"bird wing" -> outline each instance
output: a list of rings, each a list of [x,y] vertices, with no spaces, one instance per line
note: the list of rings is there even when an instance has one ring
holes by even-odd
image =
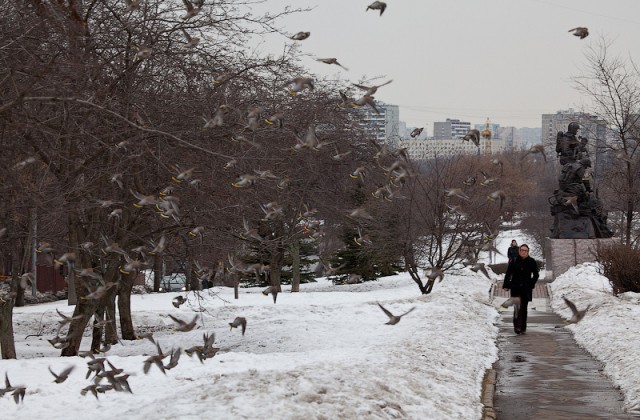
[[[394,315],[380,304],[379,302],[376,302],[378,305],[382,310],[390,319],[394,317]]]
[[[411,309],[399,316],[401,317],[408,314],[414,310],[416,309],[416,307],[412,307]]]
[[[576,307],[574,303],[569,300],[565,297],[563,297],[564,300],[567,305],[574,315],[578,312]]]

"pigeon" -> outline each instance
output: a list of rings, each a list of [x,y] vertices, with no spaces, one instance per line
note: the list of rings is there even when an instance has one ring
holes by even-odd
[[[388,80],[388,81],[379,85],[367,86],[362,85],[358,84],[352,84],[356,87],[360,89],[365,91],[364,96],[369,96],[373,95],[377,92],[378,88],[389,84],[394,80]]]
[[[504,202],[506,199],[506,194],[501,190],[497,190],[486,196],[487,200],[496,201],[498,201],[500,209],[502,209],[504,204]]]
[[[336,58],[318,58],[320,59],[316,59],[316,60],[326,64],[333,64],[338,65],[338,66],[343,68],[343,69],[348,71],[348,68],[347,68],[338,62]]]
[[[60,383],[64,382],[68,377],[70,373],[74,370],[75,366],[71,365],[62,371],[61,373],[57,374],[49,367],[50,372],[55,378],[54,382],[59,384]]]
[[[379,10],[380,12],[380,16],[383,14],[387,6],[388,5],[384,2],[379,1],[375,1],[369,5],[366,10],[367,11],[371,9],[372,10]]]
[[[245,334],[247,322],[245,317],[236,317],[233,322],[228,323],[230,324],[231,329],[236,328],[240,326],[242,327],[242,333],[243,337]]]
[[[540,153],[544,160],[546,164],[547,160],[543,144],[537,144],[530,147],[527,152],[523,155],[521,159],[523,159],[528,155],[532,153]]]
[[[389,318],[389,321],[384,325],[394,325],[400,322],[401,318],[414,310],[417,307],[413,307],[408,311],[398,316],[394,315],[380,304],[379,302],[376,302],[378,305],[382,310]]]
[[[479,271],[483,274],[490,280],[491,280],[491,278],[486,268],[484,263],[477,262],[477,263],[470,267],[471,270],[476,273]]]
[[[480,131],[476,129],[471,129],[462,139],[465,141],[472,141],[478,148],[480,144]]]
[[[422,132],[424,128],[425,127],[419,127],[421,128],[417,128],[413,129],[411,133],[410,134],[411,137],[414,138],[420,135]]]
[[[299,32],[294,35],[289,37],[290,39],[298,41],[307,39],[310,35],[310,32]]]
[[[267,288],[262,291],[262,294],[266,296],[267,296],[270,294],[272,294],[274,303],[275,305],[277,298],[278,292],[277,287],[272,286],[268,286]]]
[[[180,296],[176,296],[171,300],[171,304],[176,308],[179,308],[180,306],[181,305],[187,301],[184,297]]]
[[[173,316],[169,314],[168,316],[177,324],[176,330],[183,332],[187,332],[193,330],[196,326],[197,318],[198,320],[198,315],[194,316],[194,317],[192,321],[188,323]]]
[[[177,348],[177,350],[172,349],[171,351],[170,360],[169,364],[165,365],[164,368],[165,370],[169,370],[177,366],[179,360],[181,355],[181,348]]]
[[[584,27],[578,27],[571,29],[567,32],[573,32],[573,35],[579,37],[580,39],[584,39],[585,38],[589,35],[588,28]]]
[[[501,305],[501,307],[505,308],[509,308],[511,306],[517,305],[518,307],[521,303],[521,298],[519,297],[510,297],[510,298],[504,301]]]
[[[436,267],[430,267],[428,273],[427,273],[425,269],[425,276],[432,282],[434,282],[439,278],[441,282],[443,280],[445,275],[444,271],[440,268]]]
[[[470,200],[469,196],[464,193],[461,189],[457,188],[450,188],[444,190],[446,194],[447,197],[458,197],[464,200],[469,201],[471,201]]]
[[[589,304],[584,310],[578,310],[575,304],[565,297],[563,295],[563,299],[571,311],[572,313],[572,317],[566,322],[570,324],[576,323],[582,320],[586,314],[587,310],[591,307],[590,306]]]
[[[187,0],[183,0],[183,2],[187,10],[187,13],[181,17],[181,20],[185,21],[195,16],[200,12],[202,7],[204,3],[204,0],[200,0],[196,2],[195,3],[195,7],[194,5],[191,1]]]

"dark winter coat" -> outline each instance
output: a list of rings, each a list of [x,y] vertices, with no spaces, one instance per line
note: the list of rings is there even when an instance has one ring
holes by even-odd
[[[511,246],[508,248],[508,252],[507,254],[509,263],[513,262],[519,255],[519,246],[515,245],[517,246]]]
[[[510,289],[511,297],[517,296],[530,301],[532,300],[532,291],[539,277],[539,270],[536,261],[532,258],[528,256],[525,258],[518,256],[513,262],[509,264],[505,277],[503,288]]]

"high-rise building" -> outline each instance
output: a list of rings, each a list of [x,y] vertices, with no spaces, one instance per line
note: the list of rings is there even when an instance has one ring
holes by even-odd
[[[399,148],[400,131],[399,107],[396,105],[387,104],[383,102],[375,101],[379,114],[369,107],[360,108],[361,113],[360,119],[362,127],[373,135],[378,143],[387,145],[392,148]]]
[[[473,142],[459,139],[433,139],[403,138],[400,143],[400,146],[406,148],[408,154],[411,159],[418,160],[428,160],[438,158],[444,158],[461,154],[472,155],[490,155],[500,153],[504,151],[504,140],[498,139],[480,139],[480,147],[476,146]]]
[[[593,178],[596,182],[604,175],[602,165],[604,164],[604,160],[600,158],[605,146],[607,137],[607,125],[606,121],[599,119],[595,116],[581,112],[577,112],[571,109],[558,111],[554,114],[542,114],[542,142],[545,146],[545,150],[550,161],[557,161],[556,144],[557,135],[559,131],[566,132],[570,122],[576,122],[580,124],[579,136],[584,137],[588,139],[587,148],[592,164],[592,170]]]
[[[462,139],[469,131],[472,125],[468,122],[464,122],[457,119],[451,119],[447,118],[445,122],[434,122],[434,133],[433,137],[437,140],[450,139]]]

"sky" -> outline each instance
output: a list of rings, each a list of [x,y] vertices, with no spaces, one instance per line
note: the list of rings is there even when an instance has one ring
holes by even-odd
[[[484,0],[461,0],[387,1],[387,8],[381,17],[378,11],[365,11],[371,0],[297,0],[293,2],[267,0],[257,11],[267,8],[272,12],[286,4],[313,9],[308,12],[282,20],[281,30],[291,35],[301,31],[310,31],[310,38],[298,42],[303,53],[309,54],[302,62],[314,73],[333,80],[340,79],[355,83],[363,79],[376,78],[375,85],[391,79],[393,83],[378,90],[376,99],[400,106],[400,119],[410,126],[425,127],[431,136],[434,122],[452,118],[483,125],[487,118],[501,126],[541,127],[541,114],[570,109],[587,109],[588,103],[573,86],[572,78],[582,73],[586,62],[584,55],[590,45],[596,45],[604,38],[612,43],[611,52],[640,62],[640,50],[636,47],[640,34],[640,2],[636,0]],[[293,42],[281,35],[275,34],[263,38],[259,47],[265,51],[282,51],[284,44]],[[567,31],[578,26],[589,27],[590,36],[582,40]],[[313,59],[334,57],[350,71],[318,62]]]
[[[70,316],[72,309],[65,301],[15,308],[13,316],[18,360],[0,360],[0,378],[6,374],[12,386],[26,386],[24,401],[16,405],[9,393],[0,398],[0,410],[5,418],[44,418],[88,416],[97,420],[124,416],[129,419],[193,419],[210,418],[243,419],[379,418],[480,419],[482,411],[480,397],[483,374],[498,358],[498,323],[503,322],[498,309],[504,298],[489,299],[489,285],[499,277],[490,272],[491,280],[466,268],[448,273],[429,295],[422,296],[408,274],[402,273],[362,284],[335,286],[325,278],[301,286],[300,293],[289,293],[286,285],[276,304],[258,288],[241,289],[239,299],[234,301],[232,288],[213,288],[196,299],[193,293],[187,295],[188,302],[176,309],[170,302],[178,293],[132,295],[133,320],[138,331],[151,331],[164,352],[202,343],[203,333],[214,334],[219,353],[201,363],[183,353],[177,366],[163,374],[154,365],[145,376],[142,362],[157,351],[149,340],[123,341],[102,355],[115,367],[127,372],[132,393],[109,391],[97,397],[79,391],[93,382],[86,378],[87,360],[78,357],[64,358],[45,341],[53,336],[59,320],[56,309]],[[613,297],[607,279],[601,276],[593,263],[571,269],[552,283],[552,308],[566,320],[571,316],[561,297],[565,295],[580,308],[592,305],[581,323],[568,326],[578,342],[603,363],[604,371],[625,395],[624,406],[640,414],[640,354],[636,351],[639,343],[640,294],[628,293],[619,298]],[[499,235],[496,247],[506,250],[511,239],[530,243],[536,257],[537,247],[517,229]],[[198,327],[190,332],[176,332],[170,314],[186,321],[199,314]],[[395,325],[385,325],[388,318],[378,306],[378,302],[397,316],[416,307]],[[57,373],[70,366],[75,367],[66,381],[56,385],[48,368]],[[246,335],[228,325],[238,315],[247,319]],[[87,349],[90,339],[87,329],[80,350]],[[544,307],[535,301],[532,307]]]

